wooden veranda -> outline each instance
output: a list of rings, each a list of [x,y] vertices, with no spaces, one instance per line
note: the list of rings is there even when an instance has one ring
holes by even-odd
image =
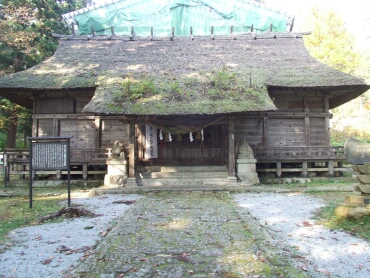
[[[349,170],[342,165],[347,161],[342,146],[334,146],[330,147],[322,146],[311,146],[309,147],[254,147],[254,151],[257,162],[257,172],[261,175],[264,173],[272,173],[277,177],[282,177],[293,174],[299,176],[308,176],[310,172],[322,173],[327,172],[328,176],[334,176],[336,172],[341,173]],[[106,174],[106,164],[111,152],[111,148],[101,148],[99,149],[77,149],[71,150],[71,174],[74,179],[86,180],[93,179],[103,179],[102,175]],[[5,149],[4,154],[4,177],[6,183],[16,176],[26,179],[29,173],[28,169],[29,165],[29,149]],[[36,174],[49,175],[50,179],[63,180],[63,175],[67,174],[66,171],[56,170],[52,171],[37,171]]]

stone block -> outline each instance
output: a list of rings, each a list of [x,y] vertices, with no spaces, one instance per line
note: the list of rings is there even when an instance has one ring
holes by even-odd
[[[370,184],[356,184],[354,187],[356,191],[358,191],[364,194],[370,194]]]
[[[364,206],[356,207],[344,205],[340,205],[342,206],[338,206],[334,211],[334,213],[338,218],[345,219],[361,219],[362,217],[370,215],[370,208]]]
[[[364,196],[363,196],[350,195],[345,197],[345,204],[349,206],[363,206],[364,204]]]

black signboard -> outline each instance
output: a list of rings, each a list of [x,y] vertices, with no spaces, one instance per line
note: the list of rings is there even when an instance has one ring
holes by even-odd
[[[29,170],[30,172],[29,176],[30,184],[30,208],[32,208],[32,187],[33,177],[32,173],[37,170],[37,171],[50,170],[68,170],[68,205],[70,208],[70,140],[73,136],[67,136],[65,137],[31,137],[27,139],[30,141],[30,160]]]

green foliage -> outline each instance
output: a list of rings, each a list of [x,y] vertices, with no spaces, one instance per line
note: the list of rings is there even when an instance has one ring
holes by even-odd
[[[366,128],[361,128],[357,126],[343,126],[341,130],[333,128],[332,128],[330,132],[331,138],[331,144],[334,146],[343,146],[348,139],[350,138],[354,138],[364,142],[370,143],[370,130]]]
[[[33,66],[39,63],[46,58],[51,57],[57,47],[57,40],[52,37],[51,33],[67,33],[68,30],[62,19],[62,14],[75,10],[83,6],[85,2],[84,0],[70,0],[62,2],[51,0],[2,0],[0,7],[0,76],[24,70]],[[9,130],[14,129],[18,126],[19,131],[25,137],[31,134],[31,111],[13,103],[3,98],[0,98],[0,132],[9,132],[8,134],[8,144],[14,145],[15,138],[9,134],[14,134]]]
[[[311,55],[320,61],[334,68],[347,73],[352,73],[359,67],[360,61],[360,55],[354,51],[354,38],[347,30],[343,21],[338,14],[332,11],[325,11],[319,10],[316,6],[312,10],[312,19],[306,24],[308,29],[312,30],[312,35],[304,37],[305,44]]]

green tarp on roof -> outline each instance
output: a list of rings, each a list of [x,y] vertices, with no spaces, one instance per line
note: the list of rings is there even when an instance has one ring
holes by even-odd
[[[269,31],[272,23],[272,32],[285,32],[288,15],[280,13],[242,0],[231,0],[227,1],[217,0],[160,0],[156,1],[146,0],[123,0],[85,11],[81,11],[74,15],[74,20],[78,26],[78,31],[80,35],[92,34],[92,26],[98,35],[111,35],[111,26],[114,26],[114,33],[118,35],[130,35],[133,27],[136,36],[150,36],[152,26],[155,36],[170,36],[173,28],[176,36],[186,35],[190,35],[190,27],[192,27],[193,35],[210,35],[212,26],[215,35],[229,34],[231,26],[233,26],[233,33],[237,34],[250,31],[252,27],[257,32]]]

